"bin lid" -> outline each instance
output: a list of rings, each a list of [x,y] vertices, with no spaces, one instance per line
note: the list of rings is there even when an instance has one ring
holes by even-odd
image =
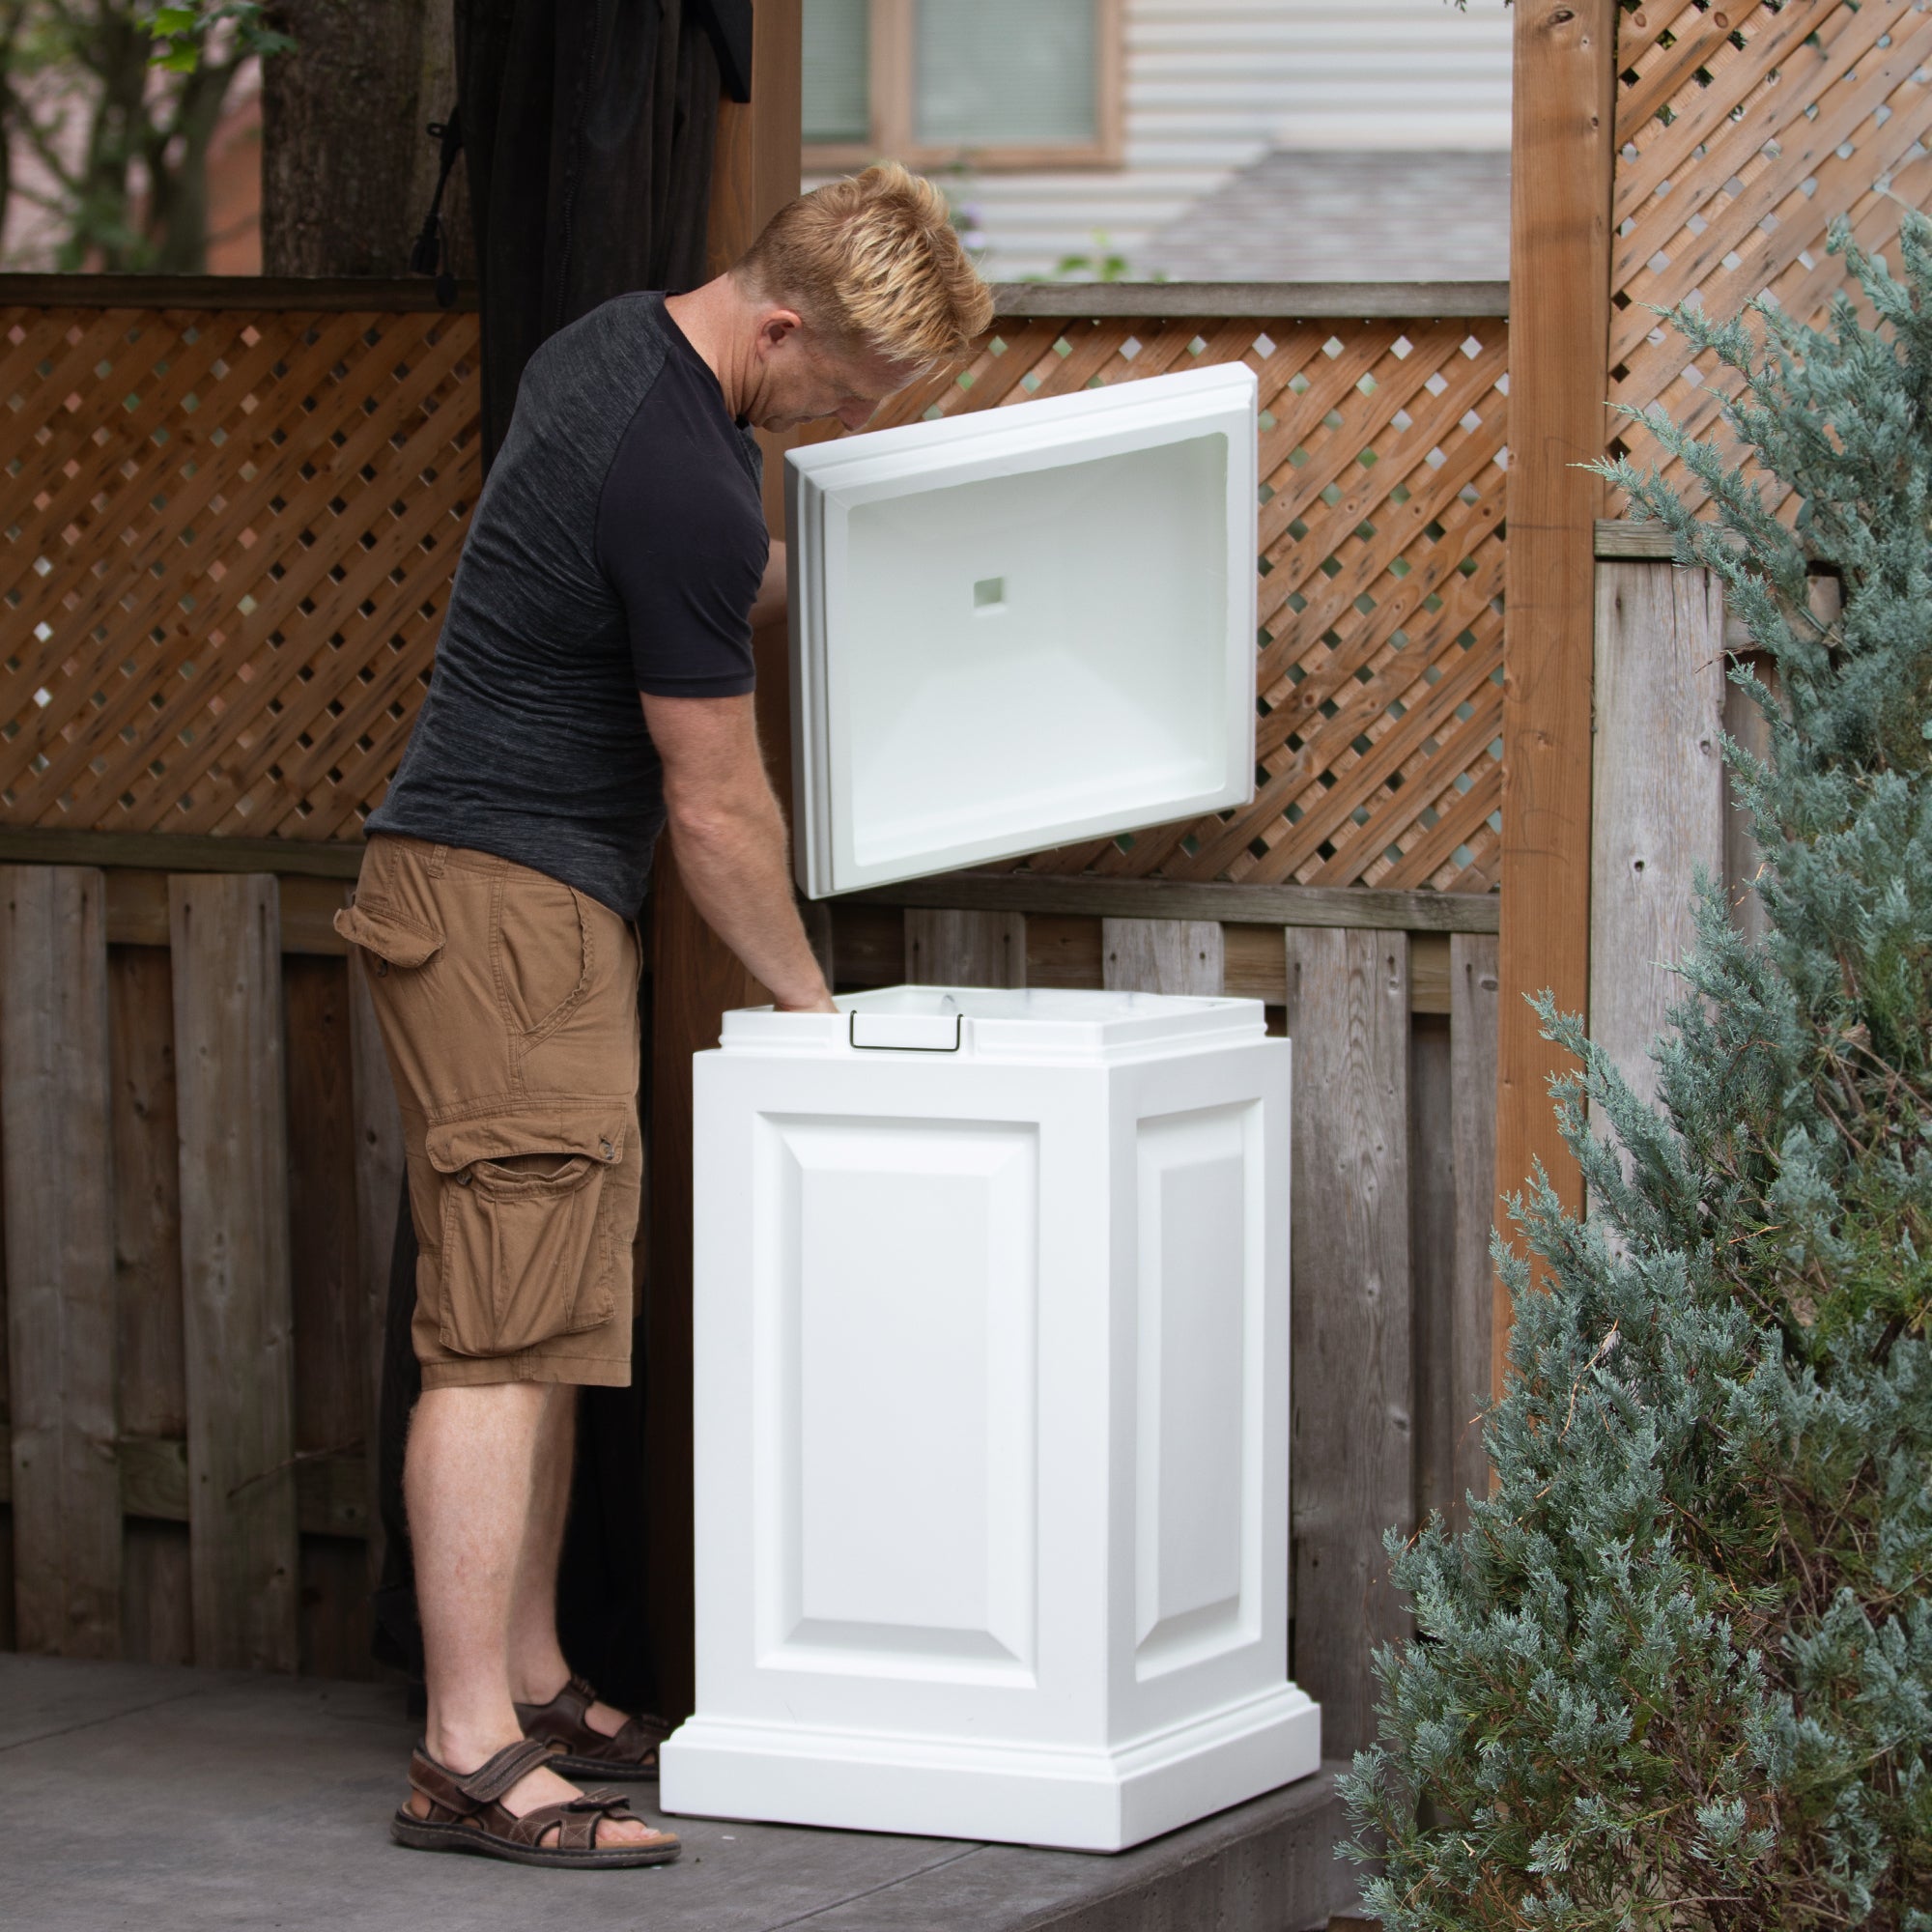
[[[1264,1009],[1260,1000],[1159,995],[1142,992],[1060,989],[1001,989],[905,985],[838,997],[836,1014],[781,1012],[768,1006],[726,1012],[720,1043],[726,1052],[844,1058],[881,1053],[983,1061],[1112,1060],[1231,1044],[1265,1037]]]
[[[794,840],[800,887],[812,898],[1192,816],[1252,798],[1256,723],[1257,377],[1237,362],[854,436],[791,451],[786,460],[793,688]]]

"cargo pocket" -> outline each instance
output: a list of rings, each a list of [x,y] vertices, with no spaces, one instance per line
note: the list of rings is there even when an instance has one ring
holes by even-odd
[[[559,1117],[506,1115],[433,1126],[426,1139],[427,1157],[442,1178],[440,1337],[443,1347],[465,1356],[496,1356],[517,1352],[560,1336],[599,1327],[613,1313],[616,1276],[610,1241],[601,1238],[600,1206],[609,1171],[622,1160],[627,1122],[599,1115]]]
[[[338,935],[371,954],[370,969],[383,978],[391,966],[412,970],[424,966],[443,946],[443,936],[413,917],[380,902],[367,903],[359,901],[336,912],[332,923]]]

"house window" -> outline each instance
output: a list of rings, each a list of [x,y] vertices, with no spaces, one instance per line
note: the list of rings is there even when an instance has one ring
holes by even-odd
[[[984,170],[1120,163],[1121,0],[804,0],[803,73],[805,163],[808,168],[850,168],[886,155],[920,167],[958,163]]]

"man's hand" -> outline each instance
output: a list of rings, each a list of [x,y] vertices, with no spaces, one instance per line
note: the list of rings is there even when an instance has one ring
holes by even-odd
[[[680,698],[642,696],[645,723],[662,762],[668,826],[681,875],[700,914],[758,980],[771,990],[781,1010],[836,1011],[796,909],[788,867],[784,823],[758,752],[753,697]]]

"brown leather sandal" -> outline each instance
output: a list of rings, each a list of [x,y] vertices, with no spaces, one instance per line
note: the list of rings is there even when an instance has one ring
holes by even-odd
[[[613,1777],[622,1780],[656,1780],[659,1775],[658,1747],[669,1733],[663,1721],[649,1716],[633,1717],[611,1737],[595,1730],[588,1722],[587,1712],[598,1696],[587,1681],[574,1674],[554,1698],[544,1704],[514,1704],[515,1712],[527,1739],[555,1744],[562,1753],[552,1761],[552,1768],[564,1776]]]
[[[675,1861],[681,1848],[676,1836],[665,1833],[641,1843],[597,1844],[599,1821],[636,1822],[623,1795],[608,1790],[589,1791],[569,1802],[538,1806],[519,1817],[506,1809],[499,1800],[521,1779],[537,1767],[560,1768],[560,1761],[552,1746],[526,1738],[501,1749],[471,1775],[459,1775],[434,1761],[420,1746],[412,1753],[409,1783],[430,1803],[426,1817],[400,1806],[391,1822],[392,1839],[415,1849],[460,1851],[540,1866],[599,1868],[657,1864]]]

